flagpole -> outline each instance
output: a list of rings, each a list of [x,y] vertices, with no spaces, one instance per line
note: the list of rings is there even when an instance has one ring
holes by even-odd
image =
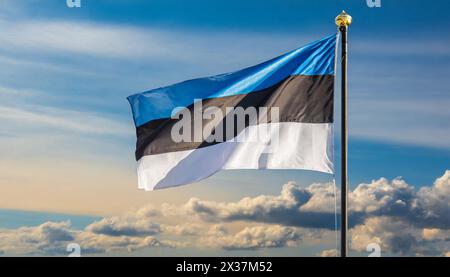
[[[347,205],[348,185],[348,163],[347,150],[348,140],[347,117],[347,48],[348,44],[347,37],[348,28],[352,21],[352,17],[343,11],[336,17],[335,21],[341,34],[341,252],[341,257],[347,257],[348,253],[348,241],[347,237],[348,223]]]

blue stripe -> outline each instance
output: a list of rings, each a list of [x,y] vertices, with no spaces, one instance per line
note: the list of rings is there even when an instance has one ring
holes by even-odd
[[[170,117],[173,110],[177,107],[186,107],[192,104],[195,99],[203,99],[221,97],[242,94],[257,91],[273,86],[288,77],[294,75],[334,75],[334,60],[335,56],[336,34],[327,37],[273,59],[254,66],[230,73],[223,74],[209,77],[190,80],[169,86],[155,89],[138,94],[132,95],[127,98],[131,106],[136,127],[138,127],[152,120]]]

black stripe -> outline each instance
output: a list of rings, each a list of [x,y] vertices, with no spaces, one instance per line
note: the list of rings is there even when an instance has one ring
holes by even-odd
[[[269,88],[260,91],[243,94],[217,98],[205,99],[202,101],[203,111],[209,107],[217,107],[221,109],[224,114],[227,107],[241,107],[245,109],[249,107],[254,107],[258,110],[259,107],[266,107],[270,108],[275,107],[279,107],[279,122],[327,123],[333,122],[333,99],[334,75],[324,75],[308,76],[298,75],[289,77],[283,81]],[[139,160],[142,156],[170,152],[194,149],[219,143],[221,142],[181,142],[177,143],[172,140],[171,135],[172,126],[180,120],[176,119],[166,118],[151,121],[137,128],[137,136],[136,159]],[[232,138],[242,131],[235,128],[233,134],[227,134],[225,130],[226,122],[229,118],[225,117],[222,121],[224,140]],[[194,105],[188,106],[192,116]],[[211,121],[203,119],[203,126]],[[251,124],[247,121],[244,128]],[[191,122],[191,130],[193,130],[193,122]],[[271,118],[266,122],[271,122]]]

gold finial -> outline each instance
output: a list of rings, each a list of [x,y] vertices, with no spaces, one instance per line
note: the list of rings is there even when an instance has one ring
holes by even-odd
[[[352,17],[344,11],[343,11],[336,17],[335,21],[337,26],[339,27],[344,26],[348,27],[352,22]]]

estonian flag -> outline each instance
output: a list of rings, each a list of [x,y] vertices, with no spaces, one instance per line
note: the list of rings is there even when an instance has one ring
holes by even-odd
[[[128,97],[137,130],[136,155],[139,189],[152,190],[182,185],[201,180],[221,170],[236,169],[302,169],[333,173],[333,101],[336,35],[332,35],[263,63],[231,73],[191,80],[133,95]]]

